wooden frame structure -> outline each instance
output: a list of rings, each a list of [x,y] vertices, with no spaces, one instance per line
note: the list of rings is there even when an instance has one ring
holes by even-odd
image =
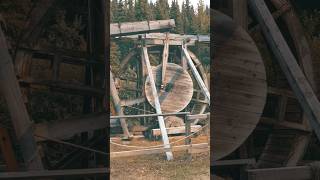
[[[162,85],[160,88],[164,87],[165,76],[167,63],[169,54],[169,47],[174,45],[181,46],[182,53],[182,59],[185,59],[187,63],[191,69],[194,76],[197,81],[200,88],[206,99],[206,101],[210,106],[210,94],[207,88],[207,84],[203,80],[194,64],[188,51],[185,44],[193,45],[197,42],[208,43],[210,40],[209,36],[180,35],[176,34],[164,33],[148,33],[150,34],[138,35],[133,35],[123,36],[123,38],[127,38],[141,41],[139,47],[141,50],[141,54],[143,69],[143,74],[146,74],[149,79],[151,87],[153,99],[154,99],[154,105],[157,114],[162,114],[162,112],[155,83],[154,77],[150,63],[147,46],[150,45],[163,45],[164,49],[162,55],[162,68],[161,81]],[[158,121],[166,155],[167,155],[167,160],[172,160],[173,156],[171,150],[168,136],[163,117],[158,115]],[[117,99],[116,93],[112,93],[113,101],[116,107],[120,106],[121,103]],[[114,80],[110,80],[111,84],[111,92],[116,91],[115,86]],[[126,130],[125,123],[121,122],[122,129]],[[117,109],[118,115],[122,116],[121,112],[119,112]],[[130,59],[126,58],[125,63]],[[133,55],[129,54],[129,58]],[[189,128],[187,132],[192,129]],[[196,56],[192,53],[193,57]],[[133,102],[136,103],[136,101]],[[124,119],[121,120],[124,121]]]

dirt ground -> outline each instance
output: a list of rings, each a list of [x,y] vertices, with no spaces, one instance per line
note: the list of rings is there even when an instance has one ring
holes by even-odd
[[[157,154],[140,156],[120,158],[115,158],[111,159],[110,163],[111,169],[111,174],[110,176],[112,180],[168,180],[166,179],[175,180],[210,180],[210,159],[209,152],[194,154],[192,156],[192,160],[188,160],[185,152],[174,152],[174,160],[170,161],[166,161],[165,154]],[[151,141],[144,139],[133,139],[129,145],[150,146],[161,144],[161,141]],[[192,143],[201,143],[208,142],[208,136],[199,136],[192,139]],[[128,150],[128,149],[112,145],[111,148],[111,152],[124,150]],[[182,137],[174,137],[170,139],[170,143],[174,141]],[[113,138],[113,142],[119,143],[121,141]],[[175,145],[180,145],[184,143],[183,141]]]

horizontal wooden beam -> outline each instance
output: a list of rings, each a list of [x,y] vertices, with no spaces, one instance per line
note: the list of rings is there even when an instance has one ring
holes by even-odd
[[[162,30],[168,30],[175,27],[175,23],[174,19],[170,19],[166,20],[146,21],[129,22],[121,23],[114,23],[110,24],[110,35],[113,36],[121,36],[129,34],[134,34],[141,33],[152,32]]]
[[[81,169],[76,169],[56,170],[46,170],[36,171],[16,172],[10,172],[0,173],[0,179],[31,179],[48,178],[67,177],[84,177],[103,176],[108,176],[109,170],[107,167],[103,167],[105,168],[101,168]]]
[[[303,131],[310,132],[311,130],[303,124],[297,123],[286,121],[278,121],[277,119],[265,117],[261,117],[260,119],[260,123],[268,125],[275,125],[279,127],[287,128],[292,129]]]
[[[136,156],[143,155],[158,154],[166,152],[167,151],[163,148],[162,147],[158,148],[146,149],[127,151],[113,152],[110,153],[110,157],[112,158],[125,157]],[[171,149],[172,152],[176,152],[180,151],[189,150],[190,153],[196,153],[207,152],[209,151],[209,147],[208,143],[199,143],[201,144],[184,145],[176,146],[172,146]]]
[[[248,179],[251,180],[303,180],[312,179],[312,175],[310,166],[300,166],[296,167],[286,167],[278,168],[258,169],[254,169],[248,170]]]
[[[82,84],[70,83],[62,81],[44,80],[37,80],[30,78],[26,78],[24,79],[20,79],[19,81],[21,86],[28,86],[35,89],[43,89],[43,87],[49,88],[50,90],[67,93],[73,94],[84,95],[89,95],[101,97],[105,95],[105,90],[101,88],[101,89],[83,85]]]
[[[168,41],[169,45],[178,45],[180,46],[184,44],[188,45],[195,45],[197,42],[202,43],[210,43],[210,36],[208,35],[187,35],[175,34],[172,33],[168,34]],[[135,40],[139,40],[141,39],[145,40],[145,44],[150,45],[164,45],[165,43],[166,37],[166,33],[148,33],[150,34],[136,35],[132,35],[123,37],[123,38],[127,38]]]
[[[254,165],[256,162],[256,160],[252,158],[250,159],[241,159],[229,160],[225,160],[213,161],[212,166],[232,166],[247,165]]]
[[[86,132],[109,127],[109,125],[107,122],[108,113],[101,113],[100,114],[96,114],[86,115],[76,118],[61,120],[54,121],[35,124],[35,129],[34,134],[39,135],[46,137],[64,139],[69,138],[76,134],[83,132]],[[37,141],[41,141],[44,139],[38,138]]]
[[[179,127],[174,127],[166,128],[167,132],[168,135],[179,134],[185,133],[186,128],[185,126],[181,126]],[[201,125],[192,125],[191,128],[191,133],[193,133],[199,131],[201,129]],[[160,129],[152,129],[152,135],[155,136],[160,136],[161,134]]]

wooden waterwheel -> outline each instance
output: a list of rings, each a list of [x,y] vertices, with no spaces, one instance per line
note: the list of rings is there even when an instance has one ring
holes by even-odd
[[[190,68],[183,64],[182,49],[178,46],[182,46],[183,40],[191,37],[174,34],[156,33],[147,34],[143,39],[151,46],[147,48],[149,56],[153,57],[151,66],[153,77],[159,98],[160,106],[162,113],[175,113],[183,111],[188,111],[192,114],[202,114],[209,111],[209,103],[203,94]],[[139,110],[135,113],[141,114],[154,112],[155,106],[153,93],[150,81],[150,77],[147,74],[147,70],[144,64],[143,58],[144,54],[141,51],[142,47],[140,46],[132,49],[122,60],[120,66],[120,70],[115,73],[119,75],[114,81],[117,88],[117,92],[115,95],[134,90],[135,92],[125,99],[119,99],[119,101],[112,101],[116,104],[122,106],[124,111],[132,109]],[[192,51],[187,50],[193,64],[195,64],[197,70],[206,88],[209,88],[208,74],[205,70],[204,66]],[[165,117],[165,123],[166,127],[175,127],[184,125],[184,121],[183,117],[173,116]],[[169,39],[168,42],[173,42],[166,45],[158,44],[164,38]],[[127,38],[133,39],[138,43],[138,36],[127,36]],[[133,77],[124,76],[129,70],[133,76]],[[165,76],[163,77],[163,63],[165,60]],[[199,123],[199,120],[194,120],[193,124]],[[169,51],[169,45],[175,50]],[[191,45],[196,40],[191,40]],[[204,121],[202,124],[206,124]]]

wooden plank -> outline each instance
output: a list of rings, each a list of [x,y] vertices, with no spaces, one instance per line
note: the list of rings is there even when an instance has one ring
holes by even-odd
[[[184,126],[180,126],[182,127],[174,127],[166,128],[167,134],[169,135],[178,134],[182,134],[186,133],[186,127]],[[193,125],[191,126],[190,127],[190,132],[197,132],[200,128],[201,130],[201,125]],[[160,129],[152,129],[152,135],[155,136],[160,136],[161,134],[161,133]]]
[[[71,137],[78,133],[91,131],[95,130],[102,129],[109,127],[107,120],[108,114],[106,113],[98,113],[96,114],[84,115],[80,117],[76,117],[69,119],[59,120],[50,122],[46,122],[35,124],[35,129],[34,133],[45,137],[55,138],[62,139],[66,139]],[[42,141],[44,139],[40,138],[39,137],[38,141]],[[116,120],[114,119],[109,121],[111,122]]]
[[[297,167],[286,167],[278,168],[258,169],[254,169],[248,170],[248,179],[251,180],[271,180],[269,179],[276,180],[305,180],[312,179],[311,169],[310,166],[299,166]]]
[[[212,166],[230,166],[239,165],[237,166],[242,165],[254,165],[256,163],[255,159],[236,159],[232,160],[224,160],[214,161],[212,162]]]
[[[182,49],[185,56],[187,60],[187,62],[191,69],[194,76],[198,83],[198,84],[202,91],[209,103],[210,106],[210,93],[203,80],[196,68],[189,54],[187,49],[183,46],[182,45]]]
[[[15,156],[12,146],[11,140],[7,130],[4,128],[0,127],[0,149],[2,153],[2,158],[3,156],[6,166],[6,170],[9,171],[17,171],[18,169],[18,163]]]
[[[24,160],[26,163],[27,169],[43,169],[41,158],[39,152],[37,148],[36,142],[33,136],[33,130],[32,128],[33,124],[30,118],[23,100],[21,90],[19,86],[11,57],[8,51],[7,44],[4,34],[0,27],[0,81],[1,87],[0,85],[1,92],[5,98],[8,105],[8,108],[11,116],[11,120],[13,124],[15,131],[18,142],[19,141],[23,156]]]
[[[113,36],[121,36],[134,33],[136,34],[138,33],[142,33],[155,31],[167,29],[171,29],[171,28],[175,27],[175,23],[174,19],[171,19],[167,20],[147,21],[132,22],[120,23],[114,23],[110,24],[110,35]]]
[[[142,57],[145,62],[146,67],[148,74],[149,79],[151,86],[153,96],[154,100],[154,103],[157,114],[162,114],[161,108],[157,91],[155,84],[155,81],[153,75],[152,70],[149,59],[148,54],[147,47],[143,47],[142,50]],[[169,149],[170,149],[170,146],[168,137],[167,132],[165,128],[165,125],[164,120],[162,116],[158,116],[158,120],[159,126],[161,130],[162,139],[164,144],[164,148]],[[171,160],[173,159],[173,155],[171,151],[168,151],[166,152],[167,160]]]
[[[131,106],[136,104],[140,104],[146,101],[147,100],[143,97],[141,98],[133,99],[121,100],[120,104],[122,105],[120,106]]]
[[[320,104],[310,85],[299,66],[296,59],[292,53],[280,31],[270,12],[267,7],[267,6],[263,0],[249,0],[249,4],[252,10],[256,16],[258,20],[261,25],[263,32],[266,38],[282,69],[288,80],[290,85],[297,97],[304,111],[310,122],[310,124],[319,139],[320,139]]]
[[[121,116],[124,115],[123,110],[121,106],[121,102],[117,91],[113,77],[113,75],[111,71],[110,72],[110,92],[115,109],[117,113],[117,115]],[[124,118],[120,118],[120,122],[123,132],[126,137],[130,137],[130,135],[126,121],[126,119]]]
[[[110,153],[110,157],[113,158],[126,157],[143,155],[158,154],[166,152],[165,148],[154,148],[150,149],[145,149],[128,151],[112,152]],[[209,147],[208,143],[202,143],[198,144],[184,145],[176,146],[172,146],[171,152],[176,152],[183,151],[189,149],[190,154],[191,153],[195,153],[208,152],[209,148]]]
[[[17,172],[10,172],[0,173],[0,179],[31,179],[48,178],[67,177],[85,177],[104,176],[108,176],[109,170],[107,167],[103,167],[105,168],[101,168],[81,169],[76,169],[56,170],[47,170],[37,171]]]

